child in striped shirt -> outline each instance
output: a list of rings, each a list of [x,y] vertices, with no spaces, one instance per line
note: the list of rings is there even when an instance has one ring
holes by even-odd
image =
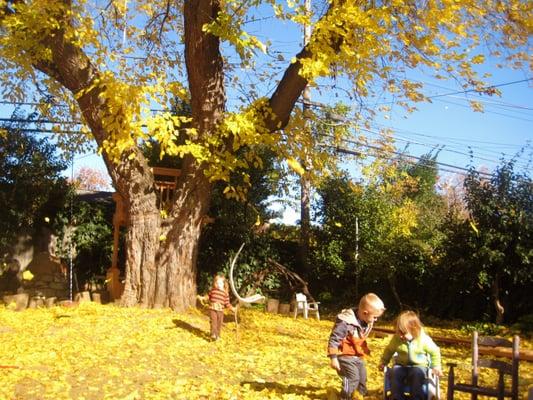
[[[209,300],[210,317],[211,327],[211,337],[214,341],[219,339],[223,323],[224,313],[224,308],[230,308],[234,313],[236,308],[232,306],[229,299],[229,285],[224,275],[216,274],[213,280],[213,285],[207,296]]]

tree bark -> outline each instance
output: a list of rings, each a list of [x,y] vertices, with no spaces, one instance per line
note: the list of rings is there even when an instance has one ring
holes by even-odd
[[[122,196],[128,223],[126,245],[126,275],[122,304],[128,306],[139,304],[148,307],[169,306],[179,311],[193,305],[196,293],[196,262],[202,217],[208,209],[211,187],[200,166],[190,156],[184,160],[182,172],[174,196],[174,205],[167,220],[162,220],[157,207],[154,178],[146,159],[137,147],[124,152],[119,163],[115,163],[104,153],[103,158],[116,190]],[[222,59],[218,50],[218,39],[201,31],[203,25],[211,20],[218,12],[218,3],[206,1],[186,2],[185,18],[191,22],[187,25],[186,40],[194,50],[188,52],[187,62],[191,83],[191,94],[193,110],[193,123],[200,133],[207,134],[215,129],[223,114],[225,95],[223,88]],[[56,80],[75,95],[85,120],[99,147],[110,134],[101,121],[108,111],[106,104],[99,96],[99,88],[88,90],[99,73],[82,50],[65,40],[63,33],[60,29],[54,35],[44,39],[50,48],[52,56],[50,61],[35,61],[35,67]]]
[[[501,303],[500,296],[500,279],[499,274],[496,274],[493,279],[492,284],[492,296],[496,314],[495,321],[496,324],[502,324],[504,317],[504,312],[505,310]]]
[[[103,158],[116,190],[122,197],[127,218],[126,261],[126,275],[122,304],[129,306],[139,304],[148,307],[169,306],[177,310],[182,310],[194,304],[196,292],[196,263],[202,218],[207,212],[211,194],[211,185],[204,173],[204,168],[191,157],[185,158],[174,196],[174,203],[167,219],[162,219],[158,211],[154,177],[147,161],[138,147],[125,150],[118,163],[113,162],[104,151]],[[223,59],[220,53],[220,43],[218,38],[201,29],[216,18],[221,8],[217,0],[186,0],[183,5],[185,53],[192,112],[192,126],[197,130],[200,139],[214,133],[224,115],[226,99],[224,86]],[[83,51],[64,36],[64,29],[60,28],[39,40],[49,48],[51,56],[45,60],[33,60],[34,67],[55,80],[74,95],[85,121],[99,147],[112,135],[104,124],[104,118],[110,111],[103,98],[99,96],[102,89],[92,84],[99,77],[100,72]],[[289,66],[270,101],[270,105],[274,113],[274,119],[267,118],[264,125],[273,132],[286,124],[296,101],[308,82],[297,74],[302,66],[297,62]],[[303,49],[296,57],[301,58],[310,56],[308,49]],[[65,26],[71,23],[66,12],[61,22]]]
[[[388,282],[394,297],[401,311],[402,308],[403,310],[403,305],[401,299],[397,290],[396,285],[394,274],[393,272],[389,271],[388,275],[387,273]]]

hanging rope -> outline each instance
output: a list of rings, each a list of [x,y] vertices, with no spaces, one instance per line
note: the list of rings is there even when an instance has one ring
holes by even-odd
[[[231,263],[230,268],[230,278],[229,280],[231,289],[234,295],[240,302],[249,303],[259,303],[263,302],[266,298],[259,294],[255,294],[251,296],[247,297],[241,297],[236,290],[233,275],[234,267],[237,259],[245,244],[244,242],[240,247],[238,251],[235,255]]]

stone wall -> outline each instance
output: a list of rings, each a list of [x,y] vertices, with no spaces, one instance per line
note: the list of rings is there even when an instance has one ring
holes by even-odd
[[[26,270],[30,271],[33,275],[32,279],[23,281],[24,292],[28,293],[30,297],[38,296],[46,298],[56,297],[58,299],[67,299],[69,295],[69,290],[66,267],[60,263],[58,259],[52,256],[47,252],[42,252],[34,255],[33,259],[27,267]]]

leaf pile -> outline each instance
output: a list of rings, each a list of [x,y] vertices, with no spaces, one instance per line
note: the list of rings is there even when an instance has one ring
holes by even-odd
[[[111,399],[115,400],[156,399],[336,399],[341,381],[329,366],[325,351],[332,322],[268,314],[257,310],[240,310],[238,327],[231,316],[227,314],[221,340],[214,342],[209,341],[209,319],[199,310],[178,314],[168,310],[152,310],[83,303],[74,308],[59,307],[29,310],[19,313],[0,307],[0,399],[73,399],[82,400]],[[387,338],[370,338],[370,346],[373,352],[368,361],[370,399],[382,399],[382,374],[377,368],[381,351],[388,342]],[[441,347],[444,360],[460,363],[459,373],[466,377],[470,350],[465,347]],[[520,392],[523,397],[533,381],[533,366],[525,362],[521,366]],[[429,329],[431,334],[443,336],[460,336],[459,330]],[[445,378],[441,382],[441,398],[445,398]],[[493,383],[496,378],[483,376]]]

